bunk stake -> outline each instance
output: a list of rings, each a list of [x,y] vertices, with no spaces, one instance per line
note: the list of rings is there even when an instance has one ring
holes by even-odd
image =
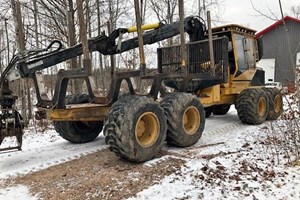
[[[134,0],[135,9],[136,21],[137,26],[138,40],[139,49],[140,65],[141,76],[144,76],[146,73],[146,68],[145,57],[143,45],[143,38],[141,25],[142,23],[140,12],[139,0]]]
[[[183,0],[179,0],[179,11],[180,23],[179,27],[180,31],[180,41],[181,39],[180,47],[181,63],[181,67],[185,68],[187,66],[186,61],[185,53],[186,55],[185,48],[185,43],[184,26],[184,4]]]
[[[207,11],[207,15],[208,31],[209,47],[210,63],[210,67],[212,74],[213,77],[215,77],[215,68],[214,55],[213,44],[212,35],[211,20],[210,11]]]

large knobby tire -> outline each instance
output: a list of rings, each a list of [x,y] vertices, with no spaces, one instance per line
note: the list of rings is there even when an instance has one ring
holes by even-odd
[[[238,115],[240,119],[243,123],[256,125],[261,124],[266,120],[269,111],[269,107],[268,98],[265,91],[261,89],[244,89],[240,94],[238,99],[236,108],[237,108]]]
[[[205,117],[208,118],[211,116],[213,109],[212,107],[206,107],[204,108],[205,112]]]
[[[164,110],[167,120],[168,127],[167,134],[167,140],[168,144],[174,145],[180,147],[187,147],[192,145],[196,143],[200,138],[204,129],[205,125],[205,112],[203,106],[199,100],[192,95],[187,93],[171,93],[166,96],[161,102],[161,106]]]
[[[99,135],[103,128],[103,122],[101,121],[56,121],[54,122],[53,122],[56,132],[58,132],[61,137],[73,143],[85,143],[89,142],[93,140]],[[90,96],[86,94],[76,94],[72,95],[66,96],[66,104],[73,104],[88,103],[90,100]]]
[[[267,95],[269,100],[269,112],[267,116],[267,120],[275,120],[282,114],[283,110],[283,106],[282,93],[276,88],[263,88]]]
[[[222,105],[217,105],[213,106],[213,111],[212,111],[214,115],[223,115],[227,114],[227,113],[229,110],[231,105],[225,104],[220,104]]]
[[[105,123],[104,132],[106,144],[108,144],[110,150],[114,152],[119,156],[133,162],[143,162],[151,159],[159,152],[165,141],[167,128],[166,119],[162,108],[152,99],[142,96],[137,96],[131,95],[129,96],[125,96],[114,103],[109,111],[108,118]]]

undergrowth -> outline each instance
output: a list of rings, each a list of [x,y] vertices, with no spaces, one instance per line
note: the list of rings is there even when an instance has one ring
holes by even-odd
[[[278,120],[272,121],[271,120],[264,130],[267,132],[267,136],[265,139],[263,144],[267,146],[267,150],[270,152],[273,157],[274,163],[281,164],[295,164],[300,165],[299,160],[300,162],[300,122],[299,99],[295,92],[294,94],[284,95],[284,110],[281,116]]]

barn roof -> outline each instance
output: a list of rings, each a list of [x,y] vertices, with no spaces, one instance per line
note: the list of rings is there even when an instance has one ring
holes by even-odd
[[[270,26],[264,29],[256,34],[256,37],[259,37],[273,30],[282,24],[283,24],[283,21],[293,21],[300,24],[300,20],[289,16],[284,17],[283,19],[279,20]]]

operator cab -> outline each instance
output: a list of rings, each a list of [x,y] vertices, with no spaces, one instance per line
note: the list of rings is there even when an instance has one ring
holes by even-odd
[[[224,26],[216,27],[212,29],[213,35],[215,37],[220,37],[225,36],[229,38],[228,51],[228,56],[230,68],[230,73],[238,76],[242,73],[252,68],[256,68],[256,61],[258,61],[259,56],[258,47],[258,43],[255,37],[255,30],[238,25],[234,24]]]

